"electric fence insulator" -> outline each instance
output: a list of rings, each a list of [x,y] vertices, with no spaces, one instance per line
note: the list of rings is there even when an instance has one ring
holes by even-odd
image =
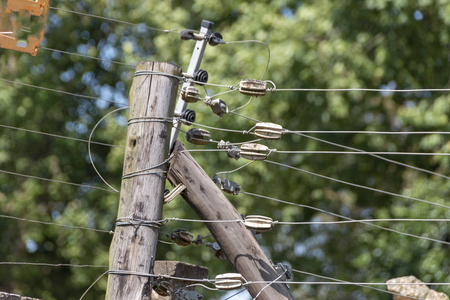
[[[196,88],[192,86],[187,86],[189,87],[184,87],[181,91],[181,97],[183,101],[190,103],[194,103],[200,100],[200,94],[197,88]]]
[[[211,135],[209,131],[203,129],[193,128],[186,133],[186,140],[191,143],[194,144],[201,145],[205,145],[209,143],[211,139]]]
[[[221,140],[218,144],[217,148],[220,149],[228,149],[233,146],[229,141],[225,142],[224,140]]]
[[[222,35],[219,33],[218,32],[211,34],[207,39],[209,44],[212,46],[215,46],[221,44],[225,44],[225,40],[224,42]]]
[[[285,264],[279,263],[275,265],[274,266],[274,267],[278,275],[284,275],[279,279],[283,281],[290,280],[292,277],[292,268],[289,264]]]
[[[228,109],[227,105],[224,101],[220,99],[216,99],[214,100],[208,99],[210,100],[205,101],[205,104],[211,107],[212,110],[214,114],[218,115],[219,117],[223,117],[224,114],[228,113]]]
[[[175,230],[168,235],[168,236],[172,241],[178,245],[183,246],[187,246],[192,243],[194,242],[194,237],[191,233],[184,229],[175,229]]]
[[[228,149],[227,154],[228,157],[233,158],[237,160],[241,157],[240,155],[240,151],[237,146],[234,145],[227,141],[228,142],[226,142],[222,140],[218,143],[218,149]]]
[[[205,245],[209,247],[210,252],[217,258],[220,260],[224,260],[226,259],[226,255],[225,254],[221,248],[218,244],[219,243],[216,242],[212,243],[206,243]]]
[[[221,185],[221,187],[223,191],[233,195],[238,195],[241,189],[241,186],[234,182],[227,179],[223,179]]]
[[[212,178],[213,182],[220,186],[223,191],[230,194],[237,195],[238,195],[242,187],[235,182],[225,179],[221,180],[216,173]]]
[[[157,280],[152,283],[152,287],[159,295],[164,296],[166,297],[171,295],[172,294],[174,290],[173,286],[169,281],[158,278]]]
[[[220,274],[215,277],[215,287],[221,290],[231,290],[239,288],[243,286],[243,285],[246,281],[244,277],[239,273],[227,273],[223,274]]]
[[[195,111],[190,109],[186,109],[181,115],[181,122],[185,124],[186,125],[192,125],[192,123],[194,123],[196,119],[196,115]]]
[[[240,152],[240,156],[246,159],[253,160],[265,160],[269,154],[270,149],[267,146],[259,144],[253,143],[249,143],[241,145]]]
[[[257,231],[258,232],[265,232],[270,231],[273,225],[273,220],[269,217],[262,216],[258,215],[250,215],[245,218],[244,223],[244,224],[248,229]]]
[[[241,156],[241,152],[238,147],[233,145],[231,149],[230,147],[227,152],[227,156],[231,158],[235,158],[233,159],[238,160]]]
[[[240,82],[240,86],[239,90],[242,94],[256,97],[260,96],[264,96],[266,93],[267,87],[267,83],[263,81],[259,80],[249,79],[245,79]]]
[[[203,300],[203,296],[195,291],[180,290],[175,294],[178,296],[172,299],[194,300]]]
[[[203,85],[208,82],[208,72],[206,70],[200,69],[194,73],[193,79],[197,82],[198,85]]]
[[[276,140],[281,138],[282,134],[282,126],[277,124],[265,122],[261,122],[263,123],[257,123],[255,127],[254,132],[255,136],[263,139],[272,140]]]
[[[183,40],[189,40],[194,39],[194,32],[191,30],[182,30],[180,33],[180,38]]]

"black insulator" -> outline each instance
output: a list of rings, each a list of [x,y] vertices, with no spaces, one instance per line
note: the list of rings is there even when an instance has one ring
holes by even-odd
[[[207,83],[208,81],[208,72],[205,70],[201,69],[197,71],[196,71],[194,75],[194,79],[195,81],[203,83]],[[197,83],[197,84],[202,85],[204,84]]]
[[[194,39],[194,32],[191,30],[184,30],[180,32],[180,38],[183,40],[189,40]]]
[[[225,42],[224,42],[221,34],[217,32],[210,35],[208,41],[211,46],[215,46],[219,44],[225,44]]]
[[[182,122],[187,125],[192,125],[193,121],[194,123],[196,119],[196,114],[194,110],[188,109],[181,114],[181,116]]]

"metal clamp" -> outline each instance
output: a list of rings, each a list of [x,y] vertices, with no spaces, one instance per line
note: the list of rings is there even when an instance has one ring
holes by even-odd
[[[216,173],[212,178],[214,182],[219,185],[224,192],[235,195],[238,195],[242,187],[235,182],[225,179],[221,180]]]
[[[198,71],[203,57],[206,46],[208,42],[206,39],[202,38],[201,40],[197,40],[186,74],[191,77]],[[211,30],[215,23],[205,20],[203,20],[201,24],[201,28],[199,34],[200,36],[204,37],[211,34]],[[171,136],[169,146],[170,150],[175,143],[179,133],[181,124],[178,122],[174,122],[173,127],[171,132]],[[187,102],[183,101],[180,96],[175,107],[174,116],[181,116],[187,107]],[[195,33],[184,32],[181,38],[185,37],[189,40],[191,36],[195,37]],[[193,85],[192,82],[187,81],[183,83],[182,89]]]

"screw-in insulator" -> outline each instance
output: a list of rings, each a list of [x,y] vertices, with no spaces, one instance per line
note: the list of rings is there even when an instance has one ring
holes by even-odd
[[[202,83],[207,83],[208,81],[208,72],[205,70],[201,69],[197,71],[196,71],[193,78],[194,78],[195,81],[199,82],[201,82],[196,84],[203,85]]]
[[[192,125],[192,123],[194,123],[196,119],[196,114],[194,110],[188,109],[181,114],[181,122],[187,125]]]

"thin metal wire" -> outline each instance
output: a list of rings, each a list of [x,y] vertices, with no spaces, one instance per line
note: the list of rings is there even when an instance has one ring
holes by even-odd
[[[225,299],[223,300],[228,300],[232,298],[245,291],[246,291],[246,288],[245,288],[240,291],[234,294],[229,297],[228,297]]]
[[[149,76],[156,75],[164,76],[168,77],[173,78],[180,80],[180,81],[184,79],[184,77],[162,72],[158,72],[146,70],[142,70],[144,71],[137,71],[134,73],[134,77],[140,76],[151,75]]]
[[[251,161],[235,169],[230,171],[224,171],[215,173],[218,175],[221,174],[230,174],[237,171],[242,169],[251,164],[255,162],[256,161]]]
[[[50,6],[49,8],[54,10],[67,12],[90,17],[105,20],[128,25],[135,26],[142,26],[147,29],[157,31],[164,33],[174,33],[179,30],[178,28],[169,30],[165,30],[157,28],[151,27],[141,24],[137,23],[133,23],[116,19],[91,14],[87,13],[69,10]]]
[[[376,152],[360,151],[356,152],[352,151],[291,151],[277,150],[273,152],[291,154],[350,154],[365,155],[372,154],[393,155],[405,155],[426,156],[450,156],[450,153],[431,153],[409,152]]]
[[[137,176],[152,174],[155,172],[147,172],[149,171],[156,168],[163,166],[168,163],[170,162],[170,161],[174,156],[173,152],[167,159],[160,163],[151,167],[140,170],[134,171],[123,175],[122,179],[125,179]],[[166,173],[166,171],[162,170],[158,173]]]
[[[389,195],[403,198],[415,201],[426,203],[431,205],[438,206],[450,209],[450,206],[448,206],[441,204],[432,202],[418,198],[408,196],[394,193],[382,190],[361,185],[341,180],[330,177],[312,172],[302,169],[298,168],[288,165],[268,160],[264,160],[265,162],[277,165],[288,168],[315,176],[319,177],[344,184],[356,187],[373,191],[386,194]]]
[[[259,120],[243,115],[238,113],[234,111],[230,111],[229,113],[232,114],[234,114],[246,119],[248,119],[256,122],[260,122]]]
[[[431,283],[392,283],[368,282],[345,282],[347,281],[341,282],[317,282],[315,281],[311,282],[307,281],[301,282],[290,281],[289,284],[300,285],[306,284],[309,285],[372,285],[377,286],[398,285],[421,285],[442,286],[450,286],[450,283],[445,282]],[[271,281],[250,281],[243,285],[255,284],[268,283]],[[420,299],[418,300],[422,300],[424,299]]]
[[[121,105],[127,107],[128,107],[128,104],[118,102],[110,100],[102,99],[97,97],[91,96],[82,95],[74,93],[67,92],[59,90],[43,87],[14,81],[2,78],[0,78],[0,81],[8,82],[8,83],[20,85],[24,86],[43,90],[68,95],[91,100],[95,100],[102,101],[117,105]]]
[[[69,225],[57,224],[57,223],[41,221],[36,220],[32,220],[24,218],[6,215],[0,214],[0,218],[4,218],[33,223],[55,226],[71,229],[78,229],[91,231],[105,233],[113,234],[115,232],[111,231],[84,227]]]
[[[431,153],[409,152],[369,152],[363,151],[359,152],[349,151],[295,151],[285,150],[271,149],[272,153],[289,154],[340,154],[363,155],[375,154],[392,155],[404,155],[427,156],[450,156],[450,153]],[[229,149],[190,149],[188,150],[184,150],[181,152],[225,152]],[[260,139],[255,140],[237,143],[231,143],[232,145],[236,145],[255,142],[262,140]],[[211,142],[219,143],[219,142],[211,140]]]
[[[189,222],[204,223],[238,223],[243,221],[242,219],[228,220],[203,220],[187,219],[172,217],[174,218],[168,218],[161,220],[164,221],[168,221],[166,222],[175,221]]]
[[[360,221],[341,215],[317,208],[307,205],[299,204],[286,201],[270,197],[247,192],[241,190],[240,193],[273,201],[289,205],[296,206],[313,210],[324,213],[325,214],[352,221],[373,227],[383,230],[388,231],[402,235],[431,241],[446,244],[450,244],[447,242],[438,240],[406,233],[396,230],[388,228],[367,222]]]
[[[99,120],[95,125],[91,131],[88,142],[88,155],[91,163],[95,171],[102,181],[115,192],[119,193],[119,191],[113,187],[104,179],[95,166],[94,162],[92,158],[91,149],[90,144],[91,146],[91,141],[93,134],[95,130],[98,126],[105,118],[114,113],[121,110],[127,109],[129,107],[123,107],[114,110],[108,113]]]
[[[76,141],[87,143],[89,143],[89,141],[87,140],[76,138],[65,136],[50,133],[42,132],[34,130],[30,130],[28,129],[10,126],[8,125],[0,124],[0,127],[22,131],[27,132],[43,135],[53,137],[59,138]],[[93,141],[91,141],[91,144],[120,148],[125,149],[125,147],[120,146],[111,144]]]
[[[243,133],[243,130],[238,130],[222,128],[214,127],[201,124],[197,123],[189,122],[189,124],[190,124],[201,127],[214,130],[226,132]]]
[[[252,300],[256,300],[263,291],[264,290],[282,277],[287,271],[287,270],[284,272],[272,281],[263,287],[256,295]]]
[[[48,51],[57,52],[74,56],[92,59],[96,60],[110,63],[115,64],[133,67],[136,67],[136,64],[130,64],[116,61],[105,59],[100,58],[92,56],[82,54],[78,53],[60,50],[46,47],[40,46],[39,49],[47,50]]]
[[[69,185],[85,188],[95,189],[104,191],[111,192],[111,190],[99,187],[87,185],[74,183],[57,180],[46,178],[35,176],[12,172],[4,170],[0,170],[0,173],[3,173],[16,176],[39,180],[52,182]]]
[[[275,88],[277,89],[267,89],[268,92],[280,92],[291,91],[306,92],[310,91],[321,92],[347,92],[356,91],[379,92],[384,92],[401,93],[424,92],[449,92],[450,89],[446,88],[430,89],[383,89],[361,88],[342,88],[332,89],[334,88],[326,89],[309,88],[287,89],[281,89]]]
[[[248,101],[248,102],[245,103],[245,104],[238,107],[230,111],[230,113],[236,112],[237,111],[247,106],[252,102],[253,98],[254,97],[250,97]]]
[[[434,175],[448,179],[450,179],[450,177],[434,172],[420,168],[407,164],[403,163],[380,156],[375,154],[371,154],[366,152],[366,151],[351,147],[335,143],[318,138],[310,136],[305,134],[299,133],[297,133],[293,131],[287,130],[287,131],[295,134],[301,136],[318,141],[339,147],[346,149],[363,153],[367,153],[367,156],[368,155],[388,162],[399,165],[419,171]],[[239,114],[235,112],[230,112],[232,113],[247,119],[252,120],[258,123],[262,122],[258,120],[250,117]],[[248,131],[243,132],[247,134]]]
[[[402,131],[396,132],[388,131],[299,131],[283,130],[283,133],[301,133],[308,134],[312,133],[323,134],[370,134],[391,135],[421,135],[421,134],[425,135],[432,134],[449,135],[450,133],[450,132],[446,132],[438,131],[435,132],[431,131]]]
[[[95,280],[87,289],[81,296],[79,299],[80,300],[82,300],[84,297],[95,284],[105,275],[109,273],[109,270],[106,271]]]
[[[450,222],[450,219],[410,219],[400,218],[396,218],[394,219],[362,219],[356,220],[334,221],[322,221],[292,222],[276,221],[273,223],[284,225],[320,225],[343,224],[355,223],[378,222]]]
[[[340,282],[348,282],[346,281],[334,278],[316,274],[308,272],[292,269],[292,271],[298,273],[302,274],[330,280]],[[385,293],[387,293],[400,296],[405,296],[398,293],[384,290],[369,286],[366,285],[356,284],[355,285],[360,287],[367,288]],[[419,298],[408,297],[410,299],[412,299],[423,300]]]
[[[416,170],[417,171],[423,172],[441,177],[448,179],[450,179],[450,177],[434,172],[407,164],[396,161],[389,159],[383,157],[375,154],[372,154],[368,153],[367,155],[386,161],[395,164],[399,165]],[[300,136],[315,140],[324,143],[350,150],[365,153],[367,153],[363,150],[343,145],[325,140],[307,135],[299,133],[294,133]]]
[[[256,40],[243,40],[241,41],[230,41],[225,43],[228,44],[236,44],[253,43],[257,43],[262,44],[267,48],[268,52],[268,58],[266,66],[260,80],[262,80],[266,73],[268,69],[270,62],[271,56],[271,52],[270,48],[268,44],[262,41]]]
[[[26,262],[0,262],[0,265],[20,265],[37,266],[56,267],[67,267],[86,268],[108,268],[108,266],[100,265],[86,265],[66,264],[62,264],[64,263],[58,264],[44,263]]]

